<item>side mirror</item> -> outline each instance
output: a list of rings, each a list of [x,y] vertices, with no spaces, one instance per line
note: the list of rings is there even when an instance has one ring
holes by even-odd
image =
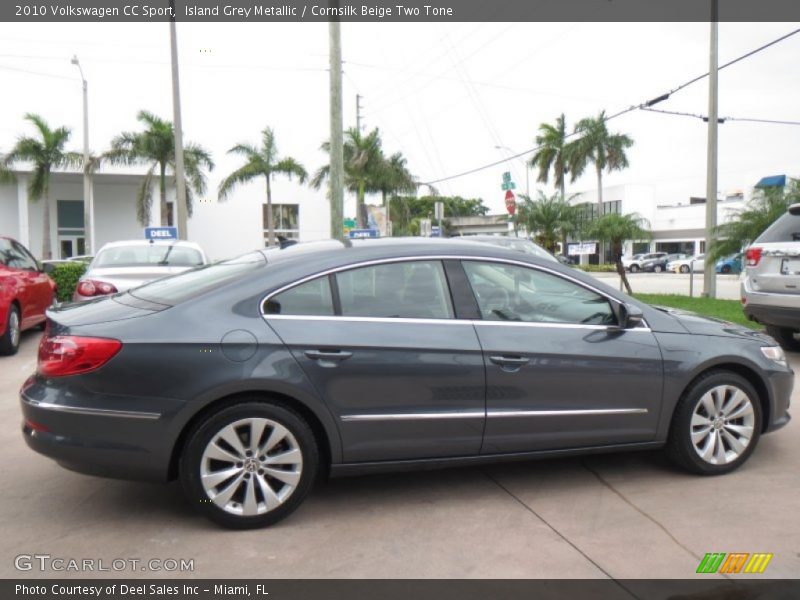
[[[619,329],[630,329],[636,327],[642,323],[644,316],[640,308],[634,305],[625,303],[626,304],[618,304],[617,307],[616,313]]]

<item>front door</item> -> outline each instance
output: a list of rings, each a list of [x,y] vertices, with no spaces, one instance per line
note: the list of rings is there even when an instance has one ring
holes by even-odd
[[[647,327],[620,330],[609,298],[578,282],[557,274],[521,265],[469,260],[462,263],[478,303],[482,319],[475,322],[486,364],[487,384],[487,422],[482,454],[556,449],[654,440],[661,404],[663,379],[661,353],[655,338]]]
[[[266,321],[283,340],[339,422],[345,462],[474,455],[480,452],[485,416],[485,373],[480,345],[471,321],[455,319],[450,293],[440,260],[417,260],[365,266],[323,276],[274,295],[266,303]]]

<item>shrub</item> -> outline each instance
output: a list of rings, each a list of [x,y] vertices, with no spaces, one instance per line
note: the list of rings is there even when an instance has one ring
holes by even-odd
[[[575,268],[588,272],[616,272],[616,266],[613,264],[604,264],[594,265],[590,264],[588,265],[576,265]]]
[[[87,265],[81,262],[57,263],[49,274],[56,284],[57,301],[69,301],[71,300],[79,279],[85,273]]]

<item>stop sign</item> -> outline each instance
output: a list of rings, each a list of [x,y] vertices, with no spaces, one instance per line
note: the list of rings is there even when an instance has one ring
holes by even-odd
[[[508,213],[513,216],[515,214],[516,208],[515,195],[511,190],[507,190],[505,196],[505,202]]]

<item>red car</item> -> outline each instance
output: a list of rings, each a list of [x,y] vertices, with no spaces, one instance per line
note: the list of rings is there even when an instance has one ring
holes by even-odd
[[[0,355],[11,355],[17,352],[20,339],[20,332],[44,323],[45,319],[45,312],[53,302],[56,283],[41,271],[40,265],[27,249],[16,241],[6,237],[0,237]]]

